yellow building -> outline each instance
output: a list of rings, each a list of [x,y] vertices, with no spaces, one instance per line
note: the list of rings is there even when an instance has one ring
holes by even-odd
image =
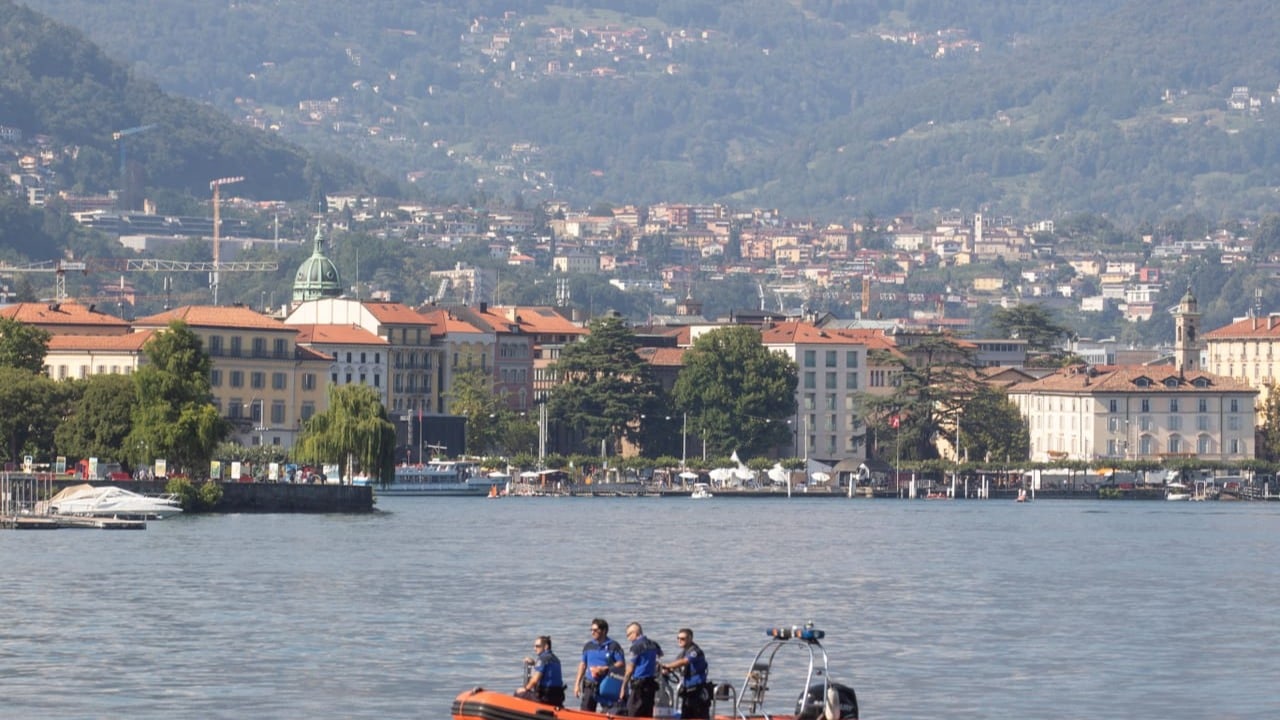
[[[133,325],[135,331],[163,331],[172,321],[180,320],[200,339],[212,362],[210,382],[214,405],[234,426],[234,439],[246,445],[268,444],[291,447],[301,431],[303,420],[327,408],[326,379],[331,357],[297,345],[297,329],[245,307],[185,306],[136,320]]]

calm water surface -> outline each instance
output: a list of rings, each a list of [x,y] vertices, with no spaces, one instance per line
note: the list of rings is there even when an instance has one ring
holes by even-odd
[[[691,625],[711,661],[713,678],[739,683],[768,625],[813,622],[825,629],[834,676],[857,688],[865,718],[1280,718],[1277,661],[1280,631],[1280,504],[1059,501],[957,501],[597,499],[400,499],[381,499],[381,512],[365,516],[240,515],[175,518],[139,532],[0,532],[0,699],[2,717],[428,718],[446,720],[453,696],[476,685],[514,690],[534,634],[550,633],[569,673],[593,616],[609,619],[616,639],[633,618],[673,654],[675,629]]]

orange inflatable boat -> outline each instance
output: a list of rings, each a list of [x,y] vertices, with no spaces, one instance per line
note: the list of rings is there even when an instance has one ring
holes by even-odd
[[[825,633],[809,624],[803,626],[775,627],[766,631],[768,639],[755,658],[740,684],[716,683],[712,711],[715,720],[855,720],[860,716],[854,688],[829,679],[827,654],[821,643]],[[619,717],[616,710],[607,709],[597,712],[549,705],[478,687],[458,695],[452,705],[452,720],[598,720]],[[663,684],[654,713],[655,718],[679,718],[679,703],[675,701],[673,684]],[[772,686],[778,686],[772,705],[767,700]],[[567,704],[575,703],[571,688],[567,693]]]

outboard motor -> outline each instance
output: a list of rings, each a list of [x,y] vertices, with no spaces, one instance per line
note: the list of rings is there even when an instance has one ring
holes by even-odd
[[[859,712],[856,694],[853,688],[837,683],[831,682],[826,684],[824,698],[824,683],[818,682],[811,685],[805,694],[797,702],[797,715],[800,720],[858,720]]]

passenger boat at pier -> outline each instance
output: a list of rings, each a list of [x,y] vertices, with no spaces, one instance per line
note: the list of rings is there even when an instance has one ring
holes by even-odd
[[[768,639],[737,686],[730,683],[718,683],[714,685],[712,716],[716,720],[856,720],[860,714],[854,689],[829,679],[827,654],[821,643],[824,632],[810,625],[766,629]],[[459,694],[452,705],[452,720],[599,720],[618,716],[616,710],[604,707],[598,712],[549,705],[478,687]],[[766,703],[766,693],[771,690],[781,694],[780,699],[772,704]],[[664,709],[660,690],[659,702],[654,714],[658,718]],[[775,671],[775,660],[788,659],[781,671]]]
[[[396,467],[393,481],[384,485],[375,485],[375,493],[381,496],[469,496],[486,497],[496,487],[499,492],[505,488],[506,476],[491,478],[481,473],[478,463],[462,460],[433,460],[427,463],[418,465],[403,465]]]

